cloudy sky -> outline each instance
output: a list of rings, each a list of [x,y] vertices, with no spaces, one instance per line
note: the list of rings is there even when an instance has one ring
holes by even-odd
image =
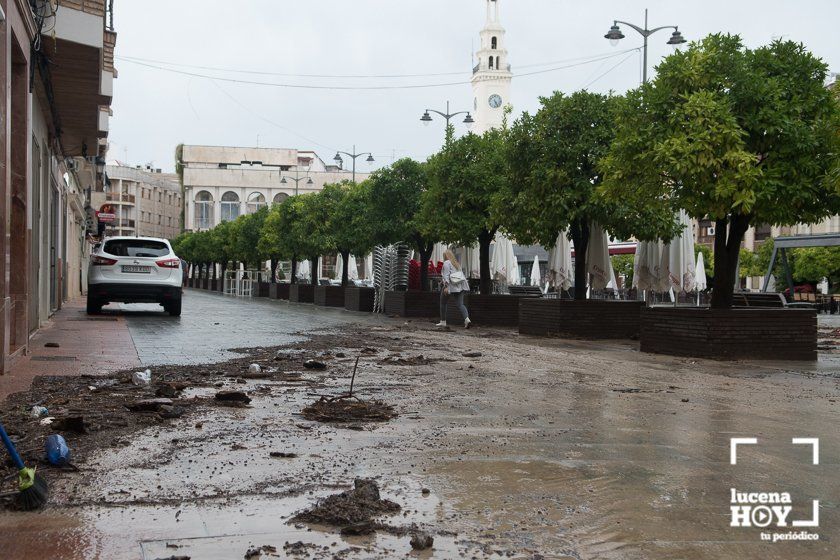
[[[485,0],[120,0],[115,1],[115,25],[118,31],[117,68],[109,158],[173,170],[173,148],[180,143],[313,149],[329,161],[337,150],[373,151],[379,166],[405,156],[423,159],[438,148],[444,135],[442,121],[425,128],[418,120],[426,107],[443,110],[448,99],[454,110],[470,110],[473,98],[470,83],[473,52],[485,17]],[[649,8],[649,26],[676,25],[690,41],[713,32],[740,33],[748,46],[759,46],[779,37],[800,41],[829,64],[832,71],[840,72],[840,45],[836,32],[840,3],[835,0],[724,0],[662,1],[500,0],[513,74],[512,101],[516,113],[535,110],[539,97],[557,90],[626,91],[641,80],[641,53],[630,50],[642,45],[641,37],[625,26],[626,38],[614,49],[603,36],[615,18],[642,25],[645,7]],[[651,37],[649,67],[668,54],[669,31],[664,30]],[[460,121],[456,132],[466,132]]]

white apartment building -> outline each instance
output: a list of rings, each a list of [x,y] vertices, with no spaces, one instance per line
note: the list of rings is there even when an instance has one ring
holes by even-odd
[[[151,167],[116,165],[109,165],[105,167],[108,180],[104,193],[94,193],[92,204],[96,209],[101,209],[103,205],[111,205],[116,221],[106,227],[106,235],[133,235],[157,237],[172,239],[182,231],[181,224],[183,201],[180,184],[177,175],[164,173]]]
[[[180,163],[183,169],[183,177],[185,208],[184,229],[190,231],[210,229],[222,221],[231,221],[244,214],[256,212],[260,207],[281,202],[291,195],[317,192],[323,189],[324,185],[352,179],[352,173],[334,165],[327,165],[314,151],[300,151],[296,149],[261,148],[184,145]],[[356,171],[356,180],[360,182],[367,178],[369,174]]]

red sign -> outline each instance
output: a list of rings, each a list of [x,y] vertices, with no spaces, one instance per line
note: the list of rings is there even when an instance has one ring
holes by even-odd
[[[114,204],[103,204],[101,207],[99,212],[97,212],[97,220],[101,223],[114,223],[116,220],[116,216],[114,212]]]

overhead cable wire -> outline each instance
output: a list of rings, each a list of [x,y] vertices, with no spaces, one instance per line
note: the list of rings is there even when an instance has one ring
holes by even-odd
[[[251,85],[296,89],[357,91],[371,91],[423,89],[471,84],[471,81],[463,81],[426,84],[353,86],[337,85],[290,84],[286,83],[264,82],[209,75],[200,73],[174,69],[152,64],[130,60],[124,60],[129,63],[171,73],[238,84]],[[610,55],[585,61],[527,73],[516,74],[512,78],[519,78],[557,71],[580,66],[613,58],[625,53],[628,51],[622,51]],[[634,51],[638,49],[630,49]]]
[[[461,71],[434,73],[400,74],[317,74],[274,72],[225,67],[197,65],[122,55],[117,55],[115,59],[133,63],[141,63],[151,65],[161,65],[169,67],[253,75],[306,78],[359,79],[389,79],[450,76],[465,75],[470,71]],[[625,50],[547,62],[517,65],[519,69],[547,66],[599,59],[603,57],[617,56],[638,49],[632,48]]]
[[[629,59],[633,55],[630,52],[626,57],[622,59],[616,64],[586,84],[580,89],[586,89],[605,76],[620,66]]]

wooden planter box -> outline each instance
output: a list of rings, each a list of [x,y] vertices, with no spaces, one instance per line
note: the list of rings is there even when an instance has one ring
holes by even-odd
[[[276,299],[289,300],[289,292],[290,284],[286,283],[274,283],[269,285],[269,299]]]
[[[266,298],[269,297],[269,290],[270,284],[266,282],[258,282],[256,291],[253,295],[257,297],[262,297]]]
[[[522,298],[520,302],[519,333],[542,336],[557,335],[589,339],[615,339],[638,338],[640,331],[640,314],[645,302],[633,301],[590,300],[577,301],[573,300]]]
[[[217,279],[211,279],[210,281],[210,285],[209,289],[214,292],[219,291],[219,280]]]
[[[404,291],[395,292],[386,292],[384,302],[384,313],[387,315],[394,315],[404,317],[415,317],[434,318],[439,316],[439,300],[440,294],[436,292]]]
[[[645,308],[641,314],[641,328],[640,349],[644,352],[715,359],[797,360],[817,361],[817,319],[816,310],[793,309],[741,309],[716,310],[701,308],[663,308]]]
[[[348,286],[345,290],[344,308],[350,311],[372,312],[374,303],[375,293],[375,288],[369,287]]]
[[[289,301],[295,303],[314,303],[314,292],[315,286],[308,284],[291,284],[289,290]]]
[[[199,287],[202,289],[207,290],[209,287],[209,279],[205,277],[200,279]]]
[[[345,307],[345,287],[341,286],[319,286],[314,287],[314,304],[319,306],[338,307]]]

